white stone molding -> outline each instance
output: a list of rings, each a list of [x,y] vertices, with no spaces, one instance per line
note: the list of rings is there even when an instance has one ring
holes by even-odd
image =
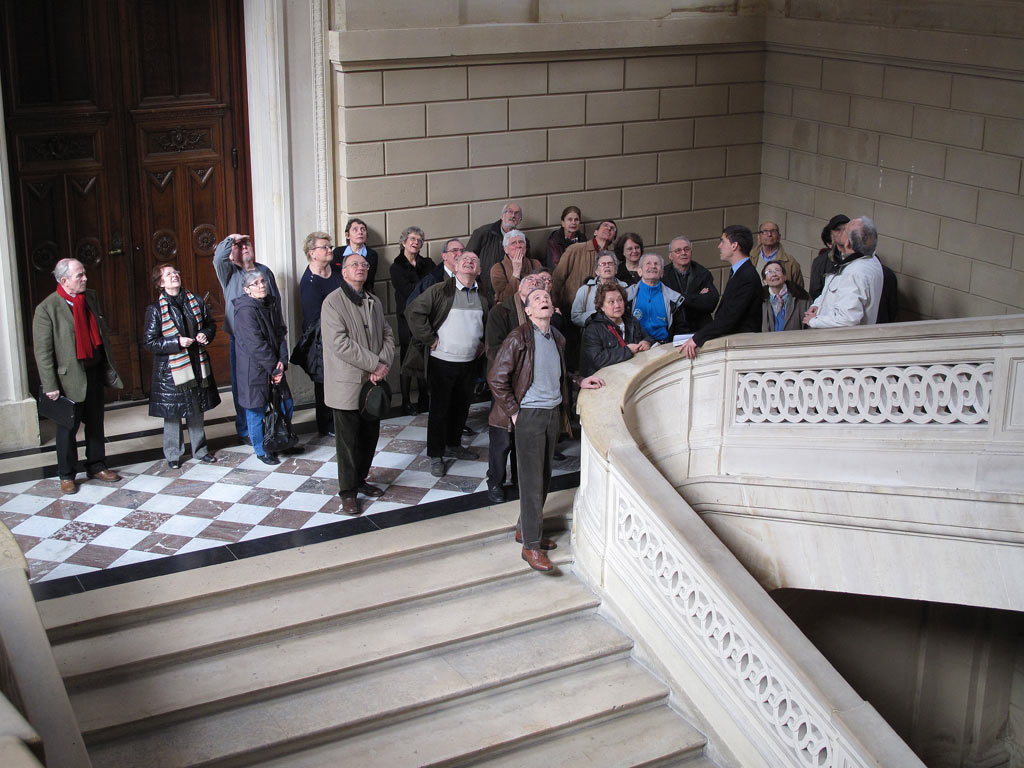
[[[995,363],[988,361],[950,365],[922,365],[829,369],[781,370],[742,372],[738,374],[735,419],[736,424],[752,423],[793,424],[807,423],[852,424],[983,424],[988,423]]]
[[[253,234],[259,261],[274,269],[284,301],[283,311],[287,318],[294,289],[293,279],[294,229],[292,221],[291,175],[288,158],[289,138],[287,95],[285,76],[285,30],[284,5],[273,0],[245,0],[244,8],[247,90],[249,121],[249,159],[252,181]]]
[[[13,210],[3,107],[0,103],[0,315],[3,319],[2,326],[8,330],[0,341],[0,420],[5,425],[0,437],[0,450],[36,447],[40,444],[36,402],[28,391],[24,329],[14,237]]]
[[[312,65],[314,149],[315,155],[314,172],[315,176],[317,229],[328,232],[333,231],[333,154],[332,150],[333,102],[327,80],[328,63],[325,54],[328,29],[327,10],[325,0],[310,0],[310,21],[311,31],[310,48]]]

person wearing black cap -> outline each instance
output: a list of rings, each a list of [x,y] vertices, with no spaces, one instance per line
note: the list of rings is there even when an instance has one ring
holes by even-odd
[[[832,217],[826,226],[822,229],[821,238],[825,247],[821,249],[812,263],[811,269],[809,295],[813,299],[820,295],[823,287],[826,275],[837,271],[838,267],[835,258],[838,251],[838,245],[843,239],[845,225],[851,220],[841,213]]]
[[[324,376],[326,404],[334,409],[335,440],[337,453],[339,493],[344,514],[357,515],[361,513],[357,493],[375,499],[385,491],[366,482],[379,436],[380,420],[369,413],[360,413],[360,392],[366,381],[377,383],[386,379],[393,361],[395,346],[391,326],[384,318],[382,301],[368,290],[369,264],[363,256],[356,252],[344,256],[341,287],[328,295],[322,306],[321,319],[324,355]]]

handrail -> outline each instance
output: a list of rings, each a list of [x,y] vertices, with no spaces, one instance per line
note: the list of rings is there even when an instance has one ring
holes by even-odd
[[[0,651],[5,669],[3,695],[20,708],[31,727],[41,737],[46,765],[63,768],[91,768],[91,761],[86,751],[79,727],[28,584],[29,567],[12,533],[0,522]],[[26,767],[33,763],[23,762]]]
[[[678,691],[692,701],[739,764],[783,766],[915,766],[924,765],[868,702],[863,700],[816,649],[677,490],[698,476],[742,484],[743,462],[750,459],[751,431],[794,446],[810,439],[814,451],[826,450],[839,435],[854,443],[895,446],[910,433],[918,447],[940,428],[967,455],[996,441],[999,449],[975,457],[974,474],[984,495],[1013,503],[1016,495],[998,470],[1007,457],[1019,462],[1024,434],[1024,359],[1024,317],[1009,317],[908,324],[867,329],[740,336],[709,343],[692,365],[671,349],[660,348],[600,372],[608,386],[581,394],[582,449],[581,484],[575,501],[573,531],[578,570],[587,577]],[[893,365],[974,364],[972,371],[957,371],[958,381],[975,375],[974,392],[987,398],[982,419],[979,401],[930,402],[931,415],[896,432],[882,433],[888,426],[864,422],[864,414],[878,415],[874,405],[830,422],[807,411],[808,401],[789,394],[766,405],[786,413],[781,424],[751,425],[742,411],[741,375],[757,370],[861,370],[880,366],[887,355]],[[820,466],[803,466],[808,482],[829,483]],[[905,418],[897,403],[889,402],[891,421]]]

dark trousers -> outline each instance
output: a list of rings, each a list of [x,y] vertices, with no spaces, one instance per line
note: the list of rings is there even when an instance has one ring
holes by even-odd
[[[365,482],[370,470],[380,432],[380,421],[376,419],[363,419],[357,410],[345,410],[333,409],[333,415],[336,440],[339,492],[342,497],[354,497],[357,493],[359,486]]]
[[[328,434],[331,430],[333,426],[333,411],[325,402],[325,395],[324,384],[319,382],[314,382],[315,410],[315,417],[318,433],[322,436]]]
[[[86,458],[85,467],[87,472],[93,473],[106,469],[105,450],[103,393],[105,362],[105,358],[86,370],[87,382],[87,392],[85,401],[76,403],[74,411],[74,423],[69,429],[58,425],[56,433],[56,453],[58,474],[61,479],[74,479],[78,470],[77,433],[80,425],[84,423],[85,429]]]
[[[510,454],[515,448],[515,437],[514,432],[500,427],[489,426],[489,440],[487,481],[489,487],[500,487],[504,485],[506,477],[506,463]],[[517,462],[513,453],[511,466],[514,483],[517,476]]]
[[[551,479],[553,456],[561,427],[561,406],[549,409],[524,408],[519,411],[515,427],[520,499],[520,510],[519,527],[522,533],[524,549],[539,549],[543,523],[543,508]]]
[[[236,427],[236,431],[239,436],[244,437],[248,435],[248,425],[246,409],[240,406],[238,396],[238,385],[236,379],[236,357],[235,338],[233,334],[229,334],[229,356],[231,389],[236,416],[235,421]]]
[[[473,388],[477,377],[478,367],[476,361],[461,363],[451,362],[431,357],[428,363],[428,384],[430,396],[430,409],[428,418],[427,453],[430,458],[441,458],[446,447],[456,447],[461,445],[462,432],[467,420]]]

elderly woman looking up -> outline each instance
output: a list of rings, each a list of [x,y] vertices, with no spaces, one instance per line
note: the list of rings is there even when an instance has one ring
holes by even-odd
[[[550,233],[547,246],[547,269],[554,270],[566,248],[577,243],[583,242],[587,239],[582,224],[582,217],[581,210],[576,206],[570,205],[563,210],[560,218],[561,226]]]
[[[590,376],[601,368],[630,359],[637,353],[650,349],[653,339],[646,334],[637,319],[626,313],[626,289],[616,283],[599,285],[596,291],[596,304],[599,308],[588,320],[583,332],[579,375]]]
[[[525,235],[519,229],[512,229],[504,234],[502,243],[506,256],[499,262],[493,265],[490,271],[490,281],[495,297],[495,304],[501,303],[517,293],[521,278],[542,267],[539,261],[526,256],[527,242]]]
[[[603,251],[599,253],[595,268],[595,275],[579,288],[573,302],[571,313],[571,320],[577,326],[583,329],[587,320],[595,312],[595,302],[598,285],[607,284],[617,284],[625,287],[626,283],[617,280],[615,276],[617,261],[614,253],[610,251]]]
[[[202,299],[181,287],[181,278],[175,266],[165,263],[155,266],[152,275],[153,283],[160,291],[159,300],[146,308],[143,336],[143,347],[154,355],[149,414],[164,419],[163,442],[164,455],[171,469],[179,469],[184,450],[181,418],[186,419],[193,457],[205,463],[212,463],[217,460],[207,447],[204,426],[204,412],[218,406],[220,399],[213,376],[210,357],[206,348],[214,338],[216,327]]]
[[[775,261],[768,261],[762,270],[762,277],[766,285],[763,304],[762,325],[762,332],[798,330],[802,329],[802,319],[809,306],[809,296],[802,286],[786,279],[783,265]]]
[[[627,288],[627,295],[631,305],[631,312],[639,321],[647,335],[659,342],[670,341],[675,334],[685,332],[686,324],[682,295],[662,283],[661,279],[664,269],[662,257],[655,253],[648,253],[641,257],[640,264],[641,281]]]
[[[334,435],[332,410],[325,403],[323,376],[323,351],[320,330],[321,307],[326,297],[340,286],[342,279],[340,270],[333,264],[332,241],[331,236],[324,232],[312,232],[304,239],[303,248],[308,264],[300,279],[300,296],[303,320],[303,336],[300,345],[306,352],[306,363],[304,369],[314,383],[315,415],[318,432],[321,437]]]
[[[270,382],[280,386],[284,413],[290,419],[292,415],[292,399],[284,373],[288,361],[287,332],[277,298],[268,294],[266,279],[260,271],[246,272],[243,281],[243,295],[234,300],[234,327],[236,342],[236,371],[240,404],[245,410],[251,441],[257,456],[263,463],[273,465],[280,463],[276,455],[265,451],[263,444],[263,415],[270,396]]]
[[[615,247],[615,253],[618,259],[618,268],[616,276],[619,281],[628,286],[638,283],[641,279],[639,262],[643,251],[644,245],[642,238],[636,233],[630,232],[622,235],[617,241]]]
[[[425,241],[425,232],[418,226],[408,226],[400,234],[400,251],[390,267],[390,274],[395,296],[395,306],[400,352],[399,360],[404,360],[411,338],[409,327],[404,314],[410,296],[419,282],[435,268],[434,262],[420,253]],[[429,406],[429,399],[426,379],[418,379],[418,398],[416,408],[411,404],[411,389],[412,377],[407,375],[399,375],[403,410],[408,416],[427,411]]]

